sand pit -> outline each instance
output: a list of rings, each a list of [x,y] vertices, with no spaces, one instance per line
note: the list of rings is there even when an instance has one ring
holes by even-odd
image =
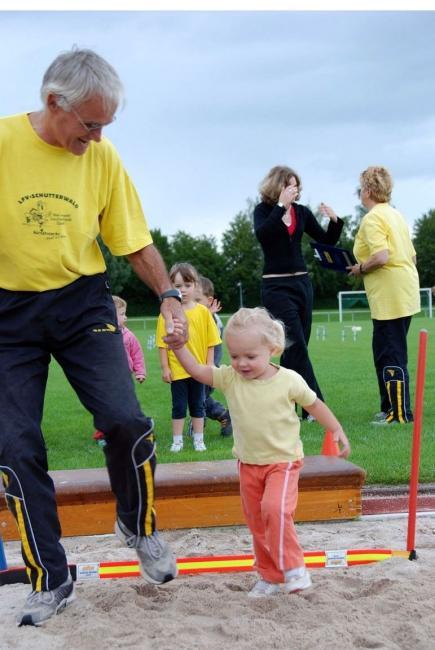
[[[238,650],[279,648],[293,650],[370,648],[428,650],[434,648],[435,630],[435,517],[422,516],[417,519],[417,548],[419,559],[414,562],[399,558],[370,565],[348,568],[311,570],[314,587],[301,595],[282,595],[256,600],[247,598],[247,592],[255,581],[255,573],[211,574],[183,576],[163,587],[147,585],[140,579],[121,579],[82,583],[76,586],[77,600],[61,614],[50,620],[41,628],[16,628],[15,615],[29,590],[27,585],[0,586],[0,649],[95,650],[106,647],[169,650],[219,649]],[[305,550],[384,548],[403,550],[406,544],[406,518],[381,519],[298,525],[298,531]],[[251,553],[250,535],[244,526],[170,531],[164,533],[178,556]],[[136,559],[134,553],[120,546],[113,536],[66,538],[64,544],[70,562]],[[5,545],[9,565],[21,563],[18,543],[12,542]]]

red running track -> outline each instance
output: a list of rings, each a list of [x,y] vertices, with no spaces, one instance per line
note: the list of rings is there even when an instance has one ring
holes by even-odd
[[[407,486],[395,486],[390,488],[384,487],[375,488],[371,487],[363,488],[362,493],[362,515],[383,514],[391,514],[395,513],[408,512],[409,504],[409,492]],[[417,498],[417,512],[431,511],[435,511],[435,485],[429,484],[420,486],[420,492]]]

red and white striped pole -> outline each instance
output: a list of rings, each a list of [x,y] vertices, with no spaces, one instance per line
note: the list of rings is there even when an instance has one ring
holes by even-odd
[[[417,499],[419,475],[421,439],[424,387],[425,382],[426,356],[428,334],[427,330],[421,329],[419,337],[419,344],[417,370],[415,403],[414,416],[413,439],[411,462],[411,469],[409,495],[408,524],[407,541],[407,551],[409,551],[409,559],[412,560],[417,558],[415,547],[416,515],[417,513]]]

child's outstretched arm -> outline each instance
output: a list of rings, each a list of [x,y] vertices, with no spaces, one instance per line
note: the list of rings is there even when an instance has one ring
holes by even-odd
[[[179,361],[189,375],[201,383],[208,385],[212,385],[213,373],[211,366],[199,364],[197,361],[187,348],[185,346],[173,350]]]
[[[326,405],[326,404],[317,398],[311,406],[304,406],[304,409],[318,421],[320,425],[332,433],[334,441],[339,444],[340,450],[340,457],[347,458],[349,455],[351,450],[349,442],[340,424],[330,409]]]
[[[169,366],[168,354],[166,348],[159,348],[159,356],[162,374],[162,380],[167,383],[172,383],[172,375]]]

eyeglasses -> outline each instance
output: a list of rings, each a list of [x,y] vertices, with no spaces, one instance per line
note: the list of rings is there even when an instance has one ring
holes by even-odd
[[[68,101],[62,96],[61,98],[63,101],[74,115],[80,124],[88,133],[94,131],[99,130],[111,124],[116,120],[116,116],[113,117],[111,121],[106,123],[90,122],[84,122],[78,113]]]

